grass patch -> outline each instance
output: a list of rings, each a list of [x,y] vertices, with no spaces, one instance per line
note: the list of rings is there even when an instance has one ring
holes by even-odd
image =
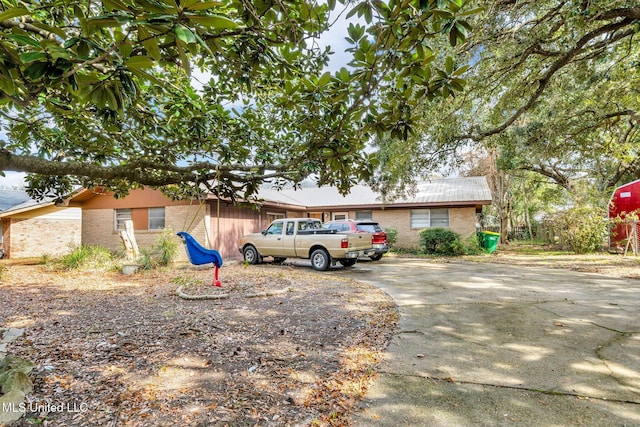
[[[116,268],[116,263],[113,255],[109,249],[100,246],[80,245],[75,248],[68,254],[61,257],[57,262],[58,266],[66,270],[93,270],[108,271]]]

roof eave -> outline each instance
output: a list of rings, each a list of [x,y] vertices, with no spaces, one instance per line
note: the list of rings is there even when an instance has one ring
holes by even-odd
[[[51,206],[56,204],[53,202],[45,202],[47,203],[36,204],[16,209],[11,209],[0,212],[0,218],[5,218],[17,215],[26,212]]]
[[[343,210],[382,209],[415,208],[446,207],[465,207],[483,205],[489,205],[493,202],[490,200],[475,200],[471,201],[460,201],[438,202],[414,202],[392,203],[365,204],[337,205],[329,205],[307,206],[306,211],[323,210],[332,210],[339,209]]]

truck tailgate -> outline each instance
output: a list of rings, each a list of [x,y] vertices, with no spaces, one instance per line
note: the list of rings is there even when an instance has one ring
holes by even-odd
[[[349,233],[345,235],[348,236],[348,248],[350,251],[363,250],[372,248],[372,233]]]

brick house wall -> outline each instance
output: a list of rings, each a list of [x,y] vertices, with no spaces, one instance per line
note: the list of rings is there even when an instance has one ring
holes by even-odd
[[[10,218],[5,220],[3,229],[4,237],[5,256],[12,258],[20,258],[41,257],[45,255],[58,256],[69,253],[72,248],[80,244],[81,240],[81,219],[51,219],[35,217],[30,218]]]
[[[395,229],[397,232],[397,239],[396,246],[403,248],[413,248],[419,246],[419,239],[418,234],[421,229],[417,229],[411,228],[411,209],[387,208],[389,209],[374,209],[370,210],[372,214],[372,220],[378,222],[383,228]],[[460,208],[449,208],[449,228],[459,234],[463,240],[476,233],[476,211],[475,207],[462,207]],[[341,210],[337,209],[332,212],[348,212],[348,219],[356,219],[356,210]],[[325,221],[328,221],[332,214],[331,210],[326,212],[318,213],[317,218],[323,214]]]
[[[203,247],[217,249],[225,260],[239,260],[243,258],[238,249],[238,241],[242,235],[260,231],[268,225],[266,211],[259,211],[248,208],[240,208],[228,205],[222,201],[220,205],[220,219],[218,220],[218,205],[216,201],[198,202],[174,202],[157,192],[149,190],[144,193],[133,191],[131,196],[116,200],[111,197],[95,197],[83,203],[82,212],[82,244],[106,247],[117,253],[125,252],[119,231],[115,230],[115,209],[161,207],[165,207],[165,229],[170,229],[174,234],[180,231],[185,231],[192,235]],[[149,230],[137,226],[134,220],[136,242],[140,248],[152,248],[164,230]],[[173,236],[180,244],[177,261],[189,261],[179,237]]]
[[[476,233],[476,209],[472,207],[470,208],[450,208],[449,210],[450,222],[449,227],[460,235],[463,241],[467,239]]]
[[[414,248],[419,246],[419,238],[418,234],[421,229],[417,229],[411,228],[411,209],[386,209],[384,210],[373,210],[372,213],[373,220],[377,222],[384,228],[389,228],[397,230],[397,239],[396,246],[403,248]],[[459,234],[463,241],[476,233],[476,218],[475,207],[464,207],[462,208],[449,208],[449,228]]]
[[[115,228],[115,209],[83,209],[82,216],[82,244],[105,247],[116,253],[124,253],[124,246],[119,232]],[[198,213],[197,206],[165,206],[165,229],[169,229],[176,233],[189,225],[193,219],[189,232],[193,237],[204,245],[205,239],[205,224],[209,214],[209,206],[204,204]],[[144,230],[136,229],[135,234],[136,242],[139,248],[150,249],[157,241],[165,230]],[[182,261],[189,260],[180,243],[177,260]],[[182,243],[178,236],[174,236],[176,242]],[[188,219],[185,227],[185,218]]]

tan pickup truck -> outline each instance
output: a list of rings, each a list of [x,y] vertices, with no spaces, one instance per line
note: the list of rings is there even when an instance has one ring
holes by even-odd
[[[310,259],[313,268],[320,271],[324,271],[339,262],[346,267],[354,265],[359,256],[368,256],[375,253],[372,247],[372,235],[368,233],[359,233],[341,234],[333,230],[322,229],[322,222],[316,219],[304,218],[287,218],[274,221],[270,226],[261,233],[245,235],[240,239],[239,250],[243,254],[245,262],[252,264],[262,263],[263,257],[272,256],[275,262],[281,262],[290,257]]]

